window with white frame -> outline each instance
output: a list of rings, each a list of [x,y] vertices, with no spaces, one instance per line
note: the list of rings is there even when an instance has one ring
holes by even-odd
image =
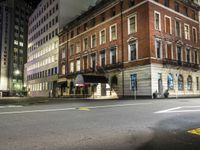
[[[156,57],[160,59],[161,57],[162,59],[162,48],[161,43],[162,45],[161,40],[162,39],[157,39],[156,38],[155,43]]]
[[[116,64],[116,60],[117,56],[116,47],[111,47],[110,52],[110,64]]]
[[[80,42],[77,42],[76,45],[76,53],[79,53],[81,51],[81,47]]]
[[[74,72],[74,62],[70,62],[70,72]]]
[[[171,19],[171,17],[165,16],[165,32],[169,34],[172,34]]]
[[[85,38],[83,41],[84,50],[88,50],[88,38]]]
[[[155,11],[154,14],[154,20],[155,30],[157,30],[161,31],[161,14],[160,13]]]
[[[118,39],[117,38],[117,24],[110,26],[110,41]]]
[[[185,38],[186,40],[190,40],[190,29],[189,25],[185,24],[184,25],[184,30]]]
[[[197,39],[197,30],[194,26],[192,29],[193,39],[193,41],[195,42],[199,41]]]
[[[80,71],[81,68],[80,63],[80,59],[77,59],[76,64],[76,71]]]
[[[105,49],[103,49],[102,51],[101,49],[100,56],[100,64],[101,66],[105,66],[106,64],[106,56]]]
[[[175,35],[179,37],[181,37],[181,24],[177,19],[175,22]]]
[[[91,48],[95,48],[96,46],[96,34],[93,34],[91,37]]]
[[[135,41],[130,41],[128,47],[129,52],[128,53],[129,57],[129,61],[133,61],[137,59],[137,42]]]
[[[100,44],[105,44],[106,42],[106,30],[105,29],[101,31],[100,32]]]
[[[137,15],[135,14],[133,15],[131,15],[128,19],[128,34],[134,33],[137,32]]]
[[[187,63],[190,63],[191,57],[190,59],[191,55],[190,52],[191,54],[191,52],[189,48],[186,48],[186,59]]]
[[[71,57],[74,53],[74,47],[73,43],[70,47],[70,55]]]

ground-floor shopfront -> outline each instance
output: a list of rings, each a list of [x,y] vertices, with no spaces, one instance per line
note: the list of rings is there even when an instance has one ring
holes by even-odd
[[[125,69],[123,73],[122,71],[108,72],[102,75],[90,75],[93,80],[84,82],[83,79],[85,75],[78,75],[71,78],[66,78],[60,85],[57,89],[58,96],[79,96],[92,97],[97,98],[105,96],[110,97],[119,97],[146,98],[153,98],[154,93],[157,93],[158,97],[164,97],[164,93],[168,92],[170,97],[193,97],[200,96],[200,89],[199,85],[200,71],[197,71],[190,68],[182,68],[178,67],[178,68],[172,66],[166,67],[162,65],[158,64],[153,64],[149,65],[141,66]],[[103,78],[101,80],[97,79],[97,76],[101,76]],[[81,78],[83,82],[79,82]],[[107,82],[103,81],[103,80],[107,79]]]

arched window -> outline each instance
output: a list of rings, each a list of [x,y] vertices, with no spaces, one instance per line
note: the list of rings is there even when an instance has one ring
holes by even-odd
[[[178,80],[178,90],[182,91],[184,89],[183,76],[181,75],[179,75]]]
[[[192,77],[190,76],[188,76],[187,81],[187,88],[188,90],[192,90]]]
[[[174,79],[172,74],[170,74],[172,73],[168,74],[167,79],[168,90],[173,90],[174,88]]]

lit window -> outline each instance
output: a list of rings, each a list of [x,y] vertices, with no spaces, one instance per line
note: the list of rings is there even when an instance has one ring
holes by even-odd
[[[189,25],[185,24],[184,23],[184,28],[185,38],[186,40],[190,40],[190,29]]]
[[[80,42],[77,42],[76,45],[76,53],[79,53],[81,51]]]
[[[76,62],[76,71],[80,71],[81,67],[80,69],[80,60],[79,58]]]
[[[74,72],[74,62],[70,62],[70,72]]]

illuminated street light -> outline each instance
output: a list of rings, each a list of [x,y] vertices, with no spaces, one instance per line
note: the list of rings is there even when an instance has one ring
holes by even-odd
[[[19,70],[15,70],[14,74],[17,75],[21,74],[20,73],[20,71]]]

